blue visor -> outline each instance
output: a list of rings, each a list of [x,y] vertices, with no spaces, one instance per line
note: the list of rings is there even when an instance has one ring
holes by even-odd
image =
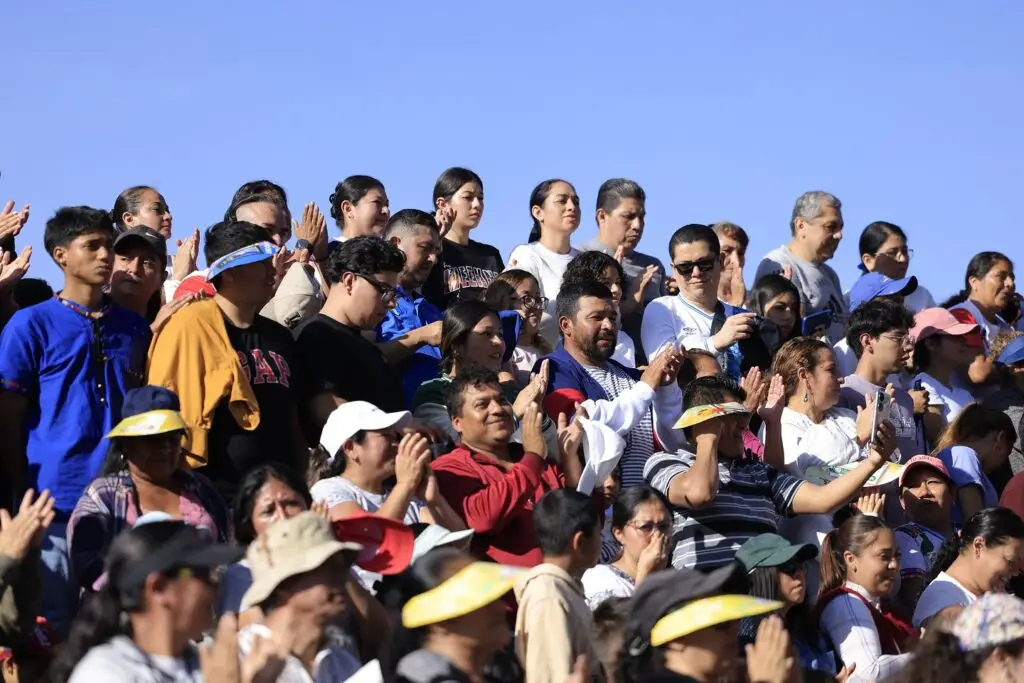
[[[271,259],[278,253],[279,247],[269,242],[260,242],[234,251],[214,261],[209,267],[206,279],[211,281],[220,274],[229,269]]]
[[[908,295],[917,289],[918,283],[916,277],[911,276],[898,280],[891,279],[877,272],[871,272],[864,275],[857,280],[850,293],[850,307],[851,313],[865,303],[879,297],[898,295]]]
[[[1000,354],[996,363],[1003,365],[1015,365],[1020,363],[1024,363],[1024,337],[1018,337],[1009,343]]]

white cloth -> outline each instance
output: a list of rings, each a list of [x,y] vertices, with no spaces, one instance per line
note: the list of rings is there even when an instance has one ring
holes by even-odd
[[[636,368],[636,354],[634,342],[630,336],[620,328],[617,333],[616,346],[612,359],[629,368]]]
[[[617,568],[607,564],[599,564],[584,572],[581,579],[587,603],[591,610],[595,610],[602,602],[612,598],[631,598],[635,590],[634,580],[628,574]]]
[[[560,341],[557,319],[555,315],[555,300],[560,289],[565,271],[569,263],[579,252],[571,246],[568,254],[559,254],[550,250],[539,242],[516,246],[509,257],[507,269],[523,270],[530,273],[537,279],[541,295],[550,299],[542,317],[539,332],[554,346]]]
[[[840,659],[847,666],[855,663],[857,667],[846,683],[869,683],[886,680],[911,661],[912,654],[886,655],[882,653],[877,630],[868,607],[857,597],[842,593],[830,601],[821,613],[820,626],[836,649]],[[857,584],[846,582],[846,587],[862,595],[877,609],[880,601]]]
[[[929,392],[929,406],[935,406],[940,408],[942,416],[946,419],[947,423],[951,423],[966,406],[974,401],[972,394],[954,383],[953,387],[948,387],[928,374],[923,372],[915,376],[914,382],[920,380],[923,388]]]
[[[276,679],[276,683],[333,683],[347,680],[361,668],[361,663],[349,650],[330,642],[330,637],[327,643],[315,657],[312,677],[306,670],[301,661],[293,655],[289,655],[282,672]],[[264,624],[251,624],[238,633],[238,646],[240,658],[248,654],[256,636],[267,638],[273,634]]]
[[[531,378],[533,369],[539,359],[543,355],[536,347],[527,345],[520,344],[513,351],[511,362],[515,369],[514,376],[517,385],[524,388],[529,382]]]
[[[976,601],[978,597],[969,591],[955,579],[945,572],[940,572],[921,594],[913,614],[912,623],[915,628],[927,627],[927,621],[949,607],[960,606],[965,607]]]
[[[582,448],[585,462],[583,470],[576,490],[588,496],[608,478],[617,466],[625,448],[625,440],[612,429],[604,424],[580,417],[576,419],[583,431]]]

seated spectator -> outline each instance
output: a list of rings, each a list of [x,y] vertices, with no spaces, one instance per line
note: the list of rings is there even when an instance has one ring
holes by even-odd
[[[964,280],[964,289],[957,295],[943,304],[943,308],[967,310],[981,328],[986,353],[998,333],[1012,331],[1011,325],[1001,317],[1001,313],[1014,298],[1015,288],[1014,263],[1006,256],[1000,252],[989,251],[976,254],[968,264]]]
[[[644,465],[655,449],[655,434],[663,443],[676,444],[672,426],[679,413],[680,393],[675,381],[682,358],[676,349],[663,351],[643,373],[623,366],[611,359],[615,347],[616,313],[609,289],[598,283],[583,283],[563,287],[558,296],[557,308],[563,345],[540,362],[549,362],[549,388],[543,407],[553,421],[561,415],[573,416],[578,405],[586,402],[589,418],[603,423],[623,437],[626,443],[619,467],[624,488],[642,483]],[[656,424],[657,415],[666,420],[665,425]]]
[[[50,680],[71,683],[88,683],[100,680],[148,680],[201,681],[198,650],[193,643],[213,626],[213,612],[209,609],[215,594],[213,575],[217,568],[237,560],[241,551],[229,546],[211,544],[199,530],[179,521],[163,521],[135,527],[119,536],[112,545],[107,564],[108,579],[101,590],[89,598],[75,620],[66,646],[59,650],[50,671]]]
[[[917,289],[917,280],[913,277],[893,280],[879,273],[870,273],[861,276],[849,294],[849,302],[851,318],[847,321],[847,334],[834,345],[833,349],[842,377],[854,374],[859,358],[853,350],[849,340],[849,329],[852,323],[852,314],[866,305],[878,301],[887,301],[899,305],[902,309],[905,298]],[[907,310],[910,321],[906,328],[913,328],[913,315]]]
[[[509,362],[512,367],[515,384],[520,387],[525,387],[529,382],[538,359],[551,353],[555,348],[540,332],[540,321],[548,305],[546,297],[541,296],[538,281],[530,274],[524,270],[511,269],[502,273],[489,285],[484,296],[484,302],[495,311],[517,311],[522,318],[522,324]]]
[[[749,237],[743,228],[731,222],[723,221],[711,226],[720,243],[721,258],[723,266],[721,277],[718,288],[718,298],[725,303],[739,307],[745,307],[747,299],[747,292],[743,277],[743,271],[746,261],[746,255],[749,244]]]
[[[337,406],[346,401],[366,401],[390,413],[404,408],[402,376],[388,361],[379,348],[363,337],[363,331],[373,331],[395,305],[398,276],[404,265],[404,255],[395,245],[376,237],[359,237],[347,241],[332,252],[328,265],[328,277],[332,285],[326,303],[320,313],[304,325],[297,333],[297,348],[302,357],[317,360],[305,366],[305,375],[302,381],[309,433],[318,435],[329,416]]]
[[[44,587],[43,614],[60,638],[66,635],[77,594],[71,582],[66,537],[67,520],[84,489],[99,473],[109,447],[104,438],[120,417],[124,392],[142,384],[151,333],[144,317],[115,305],[102,293],[112,273],[114,228],[107,212],[87,207],[64,207],[46,223],[44,241],[48,252],[64,273],[65,281],[59,296],[14,314],[0,336],[0,441],[5,447],[3,466],[6,491],[51,490],[57,511],[42,552]]]
[[[508,267],[526,273],[534,279],[536,291],[533,296],[544,301],[538,327],[533,330],[552,349],[559,339],[557,319],[554,309],[555,298],[562,285],[567,266],[580,253],[570,245],[570,239],[579,226],[581,217],[579,199],[574,187],[566,181],[559,179],[550,179],[542,182],[533,189],[530,198],[530,209],[533,225],[527,243],[515,247],[510,255]],[[507,310],[512,307],[502,306],[496,310]],[[519,283],[509,283],[516,287]]]
[[[908,239],[905,232],[897,225],[883,221],[876,221],[865,227],[860,236],[858,246],[861,263],[859,267],[864,274],[877,273],[891,280],[897,281],[906,279],[914,250],[908,248]],[[933,296],[925,287],[919,285],[912,291],[907,293],[902,304],[913,313],[936,306]],[[851,304],[852,292],[847,295],[847,302]]]
[[[1024,417],[1024,333],[1017,331],[996,335],[990,347],[989,357],[995,364],[994,374],[999,386],[981,402],[985,407],[1003,411],[1017,428],[1017,444],[1024,443],[1024,433],[1021,428]],[[1010,464],[1013,475],[1024,471],[1024,453],[1015,447],[1010,456]]]
[[[1010,580],[1017,575],[1024,556],[1024,522],[1013,511],[997,507],[982,510],[968,519],[958,533],[947,538],[935,557],[924,589],[913,614],[914,627],[928,629],[931,620],[946,616],[946,611],[958,611],[972,603],[985,593],[1005,591]]]
[[[601,529],[600,512],[593,498],[573,490],[559,489],[545,494],[536,505],[533,515],[536,534],[544,561],[516,580],[515,594],[518,604],[515,627],[515,652],[525,668],[527,683],[552,683],[564,681],[571,672],[578,657],[586,655],[594,673],[599,671],[600,659],[592,641],[593,620],[579,578],[597,563],[601,547]]]
[[[395,292],[395,305],[376,327],[377,343],[388,362],[402,374],[404,383],[404,407],[411,407],[414,394],[421,384],[437,377],[441,358],[440,346],[443,312],[419,293],[440,257],[441,244],[436,221],[432,215],[416,209],[406,209],[396,213],[388,222],[384,237],[401,250],[405,257]]]
[[[778,516],[824,514],[852,500],[866,482],[886,461],[879,449],[871,449],[869,457],[854,470],[820,487],[774,469],[746,454],[743,447],[743,434],[750,416],[740,404],[745,398],[745,393],[735,382],[723,377],[709,377],[696,380],[687,388],[684,400],[685,416],[698,421],[684,429],[691,451],[655,454],[648,462],[644,475],[650,485],[664,494],[671,504],[674,517],[672,565],[676,568],[711,569],[733,562],[738,549],[754,535],[777,532]]]
[[[967,342],[967,336],[977,332],[979,326],[963,323],[946,310],[939,308],[920,311],[915,317],[915,326],[910,332],[910,337],[916,340],[912,365],[919,371],[913,380],[929,393],[929,408],[922,418],[927,434],[941,433],[948,424],[952,422],[963,408],[974,400],[971,393],[963,387],[967,379],[966,373],[975,356]]]
[[[226,501],[231,499],[244,472],[272,460],[296,467],[304,467],[308,455],[298,423],[293,373],[297,364],[294,342],[287,329],[257,314],[274,293],[275,273],[272,258],[279,252],[264,229],[246,222],[216,224],[206,232],[205,254],[210,266],[208,277],[218,290],[213,299],[197,302],[176,313],[154,340],[150,353],[148,383],[173,390],[181,400],[181,416],[185,424],[184,446],[191,468],[203,468],[203,474],[211,480]]]
[[[575,487],[582,469],[577,443],[550,457],[541,426],[543,417],[535,404],[523,415],[523,445],[511,443],[513,430],[512,407],[504,396],[495,374],[487,370],[469,367],[447,385],[445,402],[451,415],[452,426],[460,436],[459,448],[431,462],[441,493],[468,527],[475,531],[472,546],[474,553],[500,563],[531,567],[543,561],[532,519],[533,505],[548,491],[568,486]]]
[[[722,302],[717,297],[723,266],[718,238],[709,226],[693,224],[678,229],[670,239],[669,249],[676,280],[680,286],[679,295],[661,297],[648,304],[643,314],[642,337],[644,351],[649,362],[666,348],[701,348],[716,354],[719,362],[726,374],[737,379],[741,376],[741,354],[736,342],[750,338],[754,333],[754,314],[736,306]]]
[[[840,527],[829,532],[822,546],[820,571],[821,585],[815,613],[819,627],[830,640],[840,661],[854,670],[847,680],[851,683],[885,680],[908,664],[916,637],[913,628],[892,612],[884,601],[894,592],[899,572],[899,552],[892,530],[877,516],[853,514]]]
[[[926,455],[916,455],[908,461],[901,472],[899,481],[900,503],[905,511],[907,522],[895,528],[895,536],[900,552],[900,580],[899,597],[901,604],[912,612],[924,587],[924,581],[939,549],[953,535],[952,510],[957,487],[942,460]]]
[[[44,587],[41,574],[38,570],[44,540],[48,529],[54,518],[55,500],[48,491],[43,491],[37,498],[31,490],[23,496],[18,510],[12,519],[6,510],[1,513],[5,521],[0,531],[0,646],[16,649],[26,647],[31,641],[42,608]]]
[[[584,251],[573,258],[567,266],[562,282],[562,287],[589,282],[597,282],[607,287],[612,294],[612,298],[617,314],[617,320],[621,322],[621,302],[626,282],[626,276],[622,264],[612,256],[601,251]],[[628,368],[636,368],[636,353],[633,339],[618,324],[615,349],[611,359]],[[634,296],[643,297],[643,290],[637,289]]]
[[[743,594],[745,581],[738,565],[732,564],[709,574],[685,569],[660,571],[639,587],[632,601],[628,628],[624,636],[617,681],[695,681],[706,683],[726,679],[734,673],[741,620],[772,613],[783,607],[781,602],[769,601]],[[751,680],[788,680],[789,664],[777,654],[788,650],[788,638],[780,620],[776,618],[766,620],[759,633],[756,645],[748,648],[747,664]],[[770,672],[758,666],[765,658],[758,650],[767,646],[775,650],[775,665]]]
[[[747,305],[751,311],[773,323],[780,329],[780,344],[801,335],[803,318],[800,300],[800,293],[792,281],[780,274],[767,274],[758,279],[748,296]]]
[[[612,536],[621,546],[621,555],[611,564],[599,564],[585,571],[581,580],[590,610],[596,610],[600,604],[609,599],[630,597],[638,584],[655,572],[665,568],[671,552],[672,522],[670,504],[660,492],[646,485],[641,485],[622,490],[614,501],[610,523]]]
[[[242,598],[241,609],[260,608],[264,616],[262,623],[251,623],[238,632],[238,651],[242,657],[258,648],[260,641],[287,633],[290,645],[281,676],[287,680],[314,680],[345,681],[362,666],[359,660],[342,642],[334,624],[345,614],[347,607],[345,584],[349,579],[349,572],[363,546],[357,543],[337,541],[326,519],[311,512],[304,512],[269,527],[259,541],[250,545],[245,557],[252,571],[253,583]]]
[[[933,452],[945,465],[957,487],[955,504],[953,510],[953,524],[958,526],[981,509],[994,506],[998,503],[999,493],[991,478],[1003,468],[1016,441],[1016,430],[1005,413],[970,403],[946,429]]]
[[[328,244],[326,220],[315,203],[311,202],[304,207],[301,223],[297,224],[295,248],[278,268],[278,284],[274,296],[259,313],[292,331],[316,315],[324,305],[329,289],[328,281],[324,273],[328,258]]]
[[[807,598],[806,568],[808,563],[817,560],[819,550],[813,545],[793,545],[779,535],[766,533],[751,538],[738,550],[736,558],[745,568],[750,585],[750,595],[757,598],[780,601],[784,605],[779,611],[799,658],[799,665],[806,670],[819,671],[828,676],[835,677],[839,674],[834,654],[820,632],[816,630]],[[755,643],[758,629],[763,617],[754,617],[741,620],[740,631],[740,646]]]
[[[503,597],[512,590],[515,578],[523,573],[522,569],[486,562],[476,562],[468,555],[453,549],[437,549],[420,558],[407,573],[406,592],[412,595],[402,599],[401,624],[389,646],[382,654],[380,667],[384,680],[406,683],[431,683],[439,681],[522,681],[522,668],[514,658],[501,656],[511,639]]]
[[[111,440],[111,450],[101,475],[89,485],[76,505],[68,523],[67,534],[72,573],[79,587],[90,592],[103,572],[104,559],[113,540],[124,530],[132,527],[139,518],[148,513],[161,512],[206,531],[220,543],[228,543],[232,537],[228,512],[224,502],[206,476],[186,468],[181,447],[185,426],[179,414],[180,405],[176,394],[162,387],[147,386],[129,391],[125,398],[121,421],[106,437]]]

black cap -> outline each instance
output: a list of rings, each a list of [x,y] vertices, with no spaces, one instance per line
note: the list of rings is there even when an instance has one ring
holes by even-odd
[[[245,548],[212,543],[208,533],[177,520],[155,522],[151,525],[173,525],[179,527],[178,531],[159,549],[126,568],[117,581],[117,588],[122,591],[127,591],[142,585],[150,574],[166,572],[174,568],[186,567],[191,568],[213,568],[233,564],[244,556]]]
[[[150,228],[143,226],[120,233],[116,238],[114,242],[114,249],[115,253],[121,253],[122,250],[133,243],[143,243],[155,252],[165,265],[167,262],[167,252],[166,239],[158,232]]]

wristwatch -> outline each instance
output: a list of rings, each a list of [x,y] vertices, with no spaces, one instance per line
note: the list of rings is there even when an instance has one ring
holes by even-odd
[[[312,244],[307,240],[303,239],[299,239],[296,243],[296,250],[312,250]]]

